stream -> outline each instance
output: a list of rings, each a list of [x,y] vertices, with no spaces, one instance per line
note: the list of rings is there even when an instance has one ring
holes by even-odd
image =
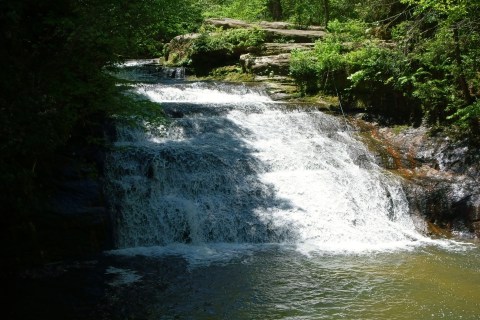
[[[407,201],[399,179],[376,164],[372,155],[352,130],[340,119],[317,110],[272,101],[261,87],[241,84],[182,81],[174,74],[171,78],[138,82],[130,89],[136,94],[161,104],[169,118],[168,124],[158,127],[135,128],[124,126],[117,127],[117,140],[106,161],[106,193],[111,204],[115,248],[92,260],[55,264],[30,277],[18,286],[19,294],[32,295],[37,299],[24,299],[20,318],[47,317],[71,319],[480,319],[480,249],[477,244],[445,239],[432,239],[418,231],[418,223],[410,215]]]

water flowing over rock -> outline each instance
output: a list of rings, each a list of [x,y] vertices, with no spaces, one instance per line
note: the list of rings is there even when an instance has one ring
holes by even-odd
[[[131,60],[119,65],[114,74],[118,78],[131,81],[153,82],[157,82],[161,80],[183,80],[186,76],[186,71],[185,67],[174,67],[162,66],[159,61],[159,59],[147,59],[145,60]]]
[[[456,231],[459,235],[480,237],[480,189],[478,185],[480,178],[480,153],[477,147],[470,146],[465,142],[457,142],[445,137],[430,137],[426,127],[412,128],[395,133],[392,129],[371,127],[370,129],[374,136],[382,142],[380,146],[376,147],[381,164],[387,168],[398,172],[405,177],[405,188],[412,212],[425,217],[431,222],[450,231]]]
[[[307,246],[305,250],[346,251],[376,250],[416,245],[425,238],[417,232],[409,215],[407,199],[397,178],[382,171],[366,148],[347,131],[344,123],[319,111],[299,111],[276,104],[262,91],[253,87],[212,83],[187,83],[165,84],[138,85],[136,92],[163,104],[166,113],[172,116],[171,125],[146,131],[120,127],[115,150],[110,153],[107,160],[108,191],[116,232],[116,247],[121,248],[141,246],[168,245],[174,243],[287,243]]]

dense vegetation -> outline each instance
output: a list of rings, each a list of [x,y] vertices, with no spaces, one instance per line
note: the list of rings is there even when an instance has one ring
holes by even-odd
[[[401,122],[418,122],[425,119],[430,125],[457,131],[463,136],[468,135],[473,140],[478,136],[479,128],[480,105],[478,100],[479,90],[479,46],[480,23],[479,14],[480,4],[466,1],[453,1],[442,4],[430,1],[402,1],[403,11],[397,16],[385,18],[386,24],[372,24],[364,20],[352,20],[342,23],[335,20],[329,24],[330,34],[326,40],[317,44],[313,53],[297,52],[293,54],[291,72],[304,92],[315,92],[319,90],[331,93],[338,91],[346,106],[365,108],[371,112],[382,114]]]

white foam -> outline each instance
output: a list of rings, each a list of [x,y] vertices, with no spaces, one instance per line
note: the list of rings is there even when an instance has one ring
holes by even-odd
[[[177,85],[156,84],[152,85],[140,85],[136,87],[135,92],[146,96],[150,99],[155,102],[195,103],[199,104],[214,103],[218,104],[233,103],[264,103],[273,101],[265,93],[246,86],[235,86],[222,84],[192,83],[187,84]]]
[[[119,67],[131,67],[140,66],[148,64],[157,64],[159,63],[159,59],[137,59],[135,60],[128,60],[122,63],[118,64]]]

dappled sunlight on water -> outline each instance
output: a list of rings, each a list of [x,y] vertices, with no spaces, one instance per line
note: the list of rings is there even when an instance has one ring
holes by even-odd
[[[306,256],[300,253],[293,247],[273,245],[255,248],[251,246],[238,249],[235,255],[230,254],[228,259],[202,264],[195,263],[170,280],[166,290],[157,290],[156,275],[150,274],[141,279],[142,284],[117,289],[126,292],[143,288],[145,294],[156,296],[150,304],[153,319],[187,318],[192,319],[478,319],[480,307],[480,249],[473,247],[464,251],[440,249],[436,247],[426,247],[409,251],[368,254],[334,254],[328,253]],[[170,255],[155,255],[149,252],[149,263],[154,264],[160,261],[168,261]],[[138,311],[133,299],[126,310],[134,314]],[[131,255],[129,259],[136,260],[138,256]],[[231,246],[227,252],[234,251]]]

